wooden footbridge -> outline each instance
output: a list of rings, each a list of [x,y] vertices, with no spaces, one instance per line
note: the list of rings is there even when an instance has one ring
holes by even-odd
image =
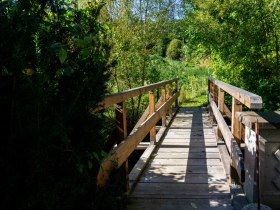
[[[244,132],[236,116],[236,112],[241,111],[243,104],[250,109],[258,109],[262,107],[262,97],[209,77],[208,82],[208,94],[209,104],[208,108],[196,107],[185,107],[177,108],[177,100],[179,95],[177,79],[162,82],[130,90],[107,96],[101,104],[99,108],[106,108],[118,103],[116,114],[119,130],[124,139],[103,161],[97,178],[99,187],[103,187],[110,178],[110,173],[115,169],[126,165],[127,177],[127,189],[129,197],[128,209],[160,209],[233,209],[231,192],[230,188],[231,174],[235,172],[240,182],[244,181],[244,170],[243,155],[240,148],[242,136]],[[126,110],[125,101],[131,98],[149,92],[149,106],[128,136],[126,125]],[[136,149],[143,149],[144,151],[138,162],[130,172],[128,168],[128,158]],[[232,96],[231,111],[224,101],[225,93]],[[161,96],[155,104],[155,89],[161,89]],[[231,130],[225,121],[224,116],[228,117],[231,121]],[[141,142],[148,134],[150,135],[150,142]],[[161,119],[161,127],[156,130],[156,125]],[[213,128],[213,122],[218,125],[216,133]]]

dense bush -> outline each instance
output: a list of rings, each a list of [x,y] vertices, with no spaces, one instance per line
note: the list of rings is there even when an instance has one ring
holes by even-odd
[[[175,60],[179,60],[181,57],[182,46],[182,42],[181,41],[177,39],[173,39],[169,44],[167,48],[166,55],[169,58]]]
[[[101,100],[105,92],[105,82],[107,78],[105,65],[107,57],[107,53],[105,44],[106,28],[98,22],[98,15],[102,5],[93,3],[82,8],[70,1],[64,0],[46,1],[38,1],[26,0],[22,1],[0,1],[0,67],[1,71],[0,90],[0,105],[2,125],[0,129],[1,141],[0,157],[1,171],[1,209],[93,209],[96,185],[95,178],[98,165],[98,157],[105,141],[102,125],[101,114],[91,114],[90,110]]]

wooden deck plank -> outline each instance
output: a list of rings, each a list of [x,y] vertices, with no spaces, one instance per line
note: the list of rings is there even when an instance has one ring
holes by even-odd
[[[164,158],[168,157],[176,159],[183,159],[187,158],[196,159],[214,159],[221,158],[220,154],[218,153],[191,153],[193,152],[187,153],[185,152],[177,153],[161,152],[163,153],[158,153],[154,155],[157,158],[161,158],[166,159]]]
[[[131,200],[130,200],[128,209],[126,210],[194,210],[196,206],[197,209],[210,210],[214,209],[217,210],[232,210],[231,204],[231,200],[229,199],[161,199],[135,198]]]
[[[159,165],[164,166],[168,165],[169,166],[188,166],[192,165],[203,166],[224,166],[221,164],[223,164],[220,159],[184,159],[166,158],[165,159],[159,158],[156,157],[150,164],[150,166],[154,166]]]
[[[180,147],[187,147],[192,148],[196,147],[201,148],[205,146],[206,147],[217,147],[217,143],[215,142],[164,142],[163,141],[162,146],[166,146],[175,147],[175,146]]]
[[[223,184],[227,183],[227,177],[223,174],[209,174],[211,173],[203,174],[187,174],[181,173],[183,174],[173,174],[175,173],[169,174],[165,174],[165,176],[160,175],[162,174],[154,173],[144,173],[139,181],[140,182],[144,182],[151,183],[149,182],[162,183],[176,183],[180,182],[192,184],[193,183],[200,184],[204,184],[223,183]]]
[[[227,178],[216,141],[215,136],[208,113],[199,108],[194,107],[180,109],[167,131],[166,135],[155,150],[151,157],[152,157],[130,196],[131,204],[128,205],[128,209],[139,209],[143,210],[148,209],[195,209],[187,202],[197,202],[198,209],[208,209],[212,208],[219,209],[231,209],[230,198],[230,190]]]
[[[204,167],[197,165],[189,165],[186,167],[187,166],[174,165],[170,166],[162,165],[155,165],[151,166],[148,166],[148,171],[152,173],[156,172],[157,173],[167,174],[170,173],[192,173],[196,174],[203,173],[215,174],[213,173],[220,174],[218,173],[223,174],[225,173],[224,168],[222,165],[218,166],[202,166]]]
[[[203,154],[210,153],[219,153],[219,152],[218,148],[211,148],[213,147],[206,148],[200,147],[202,148],[191,148],[184,146],[170,146],[160,145],[162,146],[158,149],[157,153],[174,153],[189,153],[187,152],[194,153],[199,153]]]
[[[132,196],[133,197],[145,197],[145,195],[149,195],[150,199],[152,197],[157,198],[170,197],[177,198],[175,197],[182,198],[187,198],[193,196],[200,196],[204,197],[210,196],[214,194],[218,194],[216,195],[224,197],[229,195],[230,191],[228,187],[224,184],[198,184],[190,183],[192,184],[182,183],[138,183],[136,187]]]
[[[207,139],[199,138],[193,139],[189,139],[185,138],[187,139],[180,138],[176,139],[178,138],[173,138],[171,139],[165,139],[162,143],[162,144],[171,143],[217,143],[215,139],[211,138]]]

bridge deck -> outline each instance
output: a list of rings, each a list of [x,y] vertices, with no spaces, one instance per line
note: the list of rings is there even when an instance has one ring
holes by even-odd
[[[136,185],[130,196],[128,208],[132,210],[139,209],[143,210],[148,209],[158,209],[162,210],[169,209],[231,209],[230,192],[230,188],[227,182],[226,174],[224,168],[208,113],[199,107],[192,108],[180,108],[160,145],[155,151],[142,176]]]

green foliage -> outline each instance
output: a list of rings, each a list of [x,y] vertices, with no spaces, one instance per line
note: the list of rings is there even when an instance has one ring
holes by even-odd
[[[1,171],[2,175],[1,196],[2,200],[0,206],[4,209],[93,209],[96,185],[95,180],[100,158],[105,154],[101,152],[106,140],[106,132],[102,126],[103,118],[102,114],[91,114],[90,109],[95,107],[105,93],[106,89],[105,82],[108,78],[105,67],[107,60],[107,48],[105,40],[107,32],[106,27],[97,20],[103,4],[91,3],[81,9],[74,2],[66,0],[44,1],[0,1],[0,8],[0,66],[2,78],[0,84],[1,95],[0,106],[2,123],[1,132]]]
[[[182,104],[187,102],[187,88],[185,84],[181,86],[179,99],[177,100],[179,100],[179,104]]]
[[[187,28],[188,52],[195,52],[199,47],[206,58],[211,58],[208,64],[213,67],[215,77],[262,96],[264,103],[264,109],[271,110],[280,109],[279,104],[280,98],[278,93],[280,89],[279,43],[280,29],[279,24],[280,8],[278,0],[268,1],[257,1],[249,0],[247,1],[237,0],[231,1],[192,1],[191,5],[193,9],[187,11],[186,28]]]
[[[206,94],[202,94],[202,95],[189,99],[184,103],[181,104],[181,106],[207,106],[208,102],[208,99]]]
[[[178,60],[181,58],[182,43],[181,41],[177,39],[173,39],[169,44],[167,48],[166,55],[169,59]]]

